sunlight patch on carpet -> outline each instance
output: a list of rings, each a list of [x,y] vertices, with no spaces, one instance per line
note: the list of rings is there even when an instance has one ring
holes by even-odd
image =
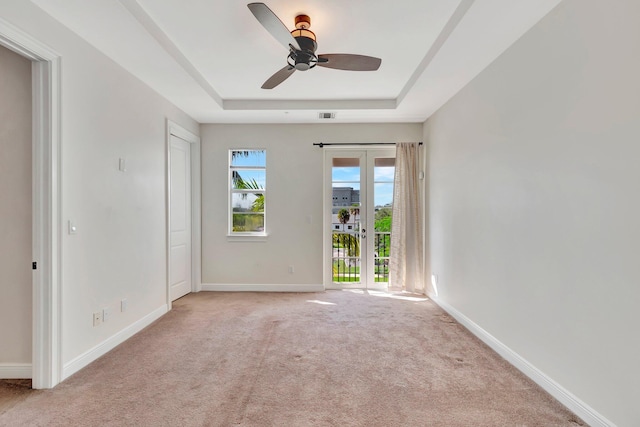
[[[335,305],[337,304],[329,302],[317,300],[308,300],[305,302],[312,303],[323,305]]]
[[[404,294],[390,293],[379,291],[368,291],[369,294],[373,296],[380,297],[395,299],[407,301],[417,302],[421,302],[428,301],[427,297],[410,296],[410,294]]]

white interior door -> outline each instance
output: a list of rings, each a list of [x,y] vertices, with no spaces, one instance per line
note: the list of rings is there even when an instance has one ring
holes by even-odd
[[[395,148],[375,148],[362,150],[328,149],[325,153],[325,236],[327,249],[325,253],[325,287],[329,289],[361,288],[386,290],[388,286],[388,260],[390,247],[390,229],[393,195],[393,180],[395,160]]]
[[[170,253],[169,258],[170,294],[172,302],[192,291],[192,284],[191,227],[191,158],[190,143],[171,135],[170,144]]]

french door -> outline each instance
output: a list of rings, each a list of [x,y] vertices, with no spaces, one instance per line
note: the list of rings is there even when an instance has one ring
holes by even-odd
[[[387,290],[389,274],[390,233],[393,197],[393,183],[395,168],[395,148],[384,147],[359,150],[349,149],[325,149],[325,182],[324,189],[325,223],[324,284],[326,289],[346,289],[350,288]]]

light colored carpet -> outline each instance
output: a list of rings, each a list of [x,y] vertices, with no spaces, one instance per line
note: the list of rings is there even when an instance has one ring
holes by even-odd
[[[33,392],[0,415],[1,426],[412,426],[576,426],[584,423],[469,333],[432,302],[424,299],[384,297],[361,292],[332,291],[311,294],[207,293],[191,294],[175,302],[173,310],[148,328],[51,390]]]
[[[0,414],[5,412],[19,402],[25,399],[30,394],[34,392],[31,388],[31,379],[2,379],[0,382]]]

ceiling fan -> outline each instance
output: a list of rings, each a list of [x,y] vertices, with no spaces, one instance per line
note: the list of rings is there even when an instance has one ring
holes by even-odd
[[[368,56],[351,54],[315,54],[317,47],[315,34],[309,30],[310,24],[310,18],[306,15],[298,15],[295,19],[296,30],[290,31],[274,13],[263,3],[249,3],[248,7],[255,17],[272,36],[289,50],[289,54],[287,58],[287,65],[278,71],[265,81],[261,89],[272,89],[280,84],[293,74],[296,70],[305,71],[318,66],[342,70],[361,71],[376,71],[380,66],[382,59]]]

